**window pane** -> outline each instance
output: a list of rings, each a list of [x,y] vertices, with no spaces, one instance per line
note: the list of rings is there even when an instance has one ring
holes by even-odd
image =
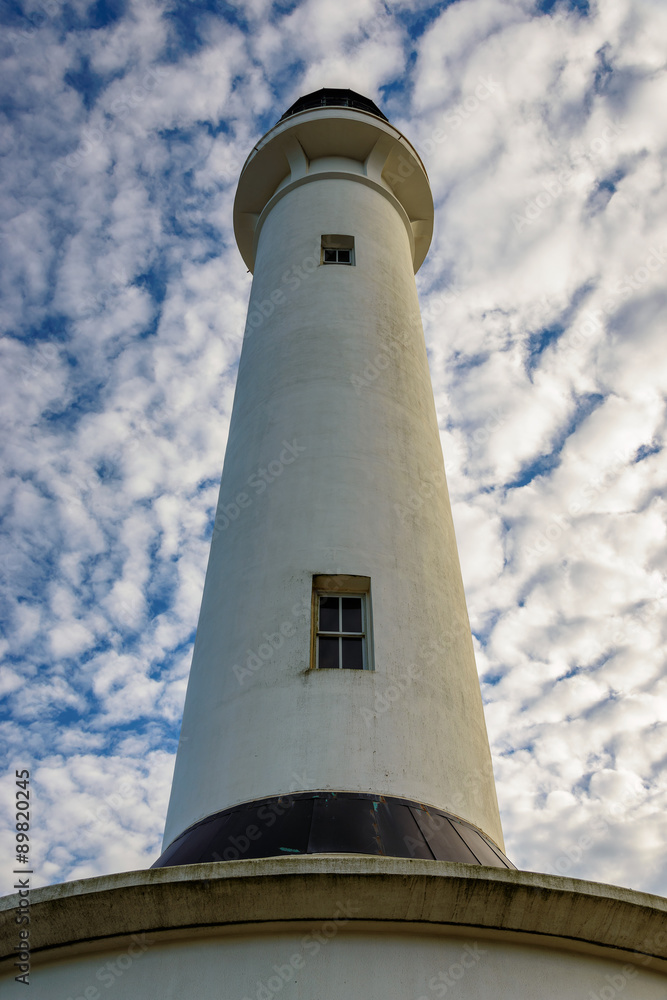
[[[320,597],[320,614],[319,631],[336,632],[340,631],[339,620],[339,599],[336,597]]]
[[[338,250],[338,263],[345,263],[350,264],[350,250]]]
[[[332,249],[324,249],[324,262],[336,262],[336,250]]]
[[[339,668],[339,638],[325,637],[320,636],[318,640],[319,646],[319,658],[318,665],[320,669],[335,668]]]
[[[362,632],[361,598],[342,598],[342,632]]]
[[[362,644],[363,640],[360,638],[342,638],[342,667],[346,669],[363,669],[363,657]]]

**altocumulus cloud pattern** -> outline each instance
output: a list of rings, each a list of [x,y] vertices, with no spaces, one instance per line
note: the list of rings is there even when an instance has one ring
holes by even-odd
[[[519,866],[667,893],[667,683],[665,679],[665,403],[664,316],[667,267],[666,190],[664,174],[667,12],[660,0],[531,0],[239,2],[37,0],[7,8],[3,16],[2,231],[2,533],[0,537],[2,750],[11,770],[30,767],[35,885],[149,866],[158,856],[250,286],[231,233],[232,202],[240,167],[255,142],[299,96],[324,86],[352,88],[373,100],[422,153],[436,199],[436,234],[418,284],[508,852]],[[0,797],[1,842],[10,856],[15,828],[9,795]],[[378,355],[357,376],[358,391],[372,391],[389,359]],[[425,481],[412,506],[427,504],[433,485]]]

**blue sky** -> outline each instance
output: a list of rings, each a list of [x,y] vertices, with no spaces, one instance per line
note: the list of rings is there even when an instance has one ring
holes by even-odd
[[[2,401],[0,738],[9,769],[30,767],[34,782],[33,845],[40,884],[147,866],[158,856],[221,469],[250,281],[232,238],[231,211],[239,171],[253,144],[298,96],[323,86],[350,87],[372,98],[421,151],[437,202],[435,239],[417,280],[509,856],[520,866],[667,893],[667,682],[665,678],[665,311],[667,264],[665,144],[667,10],[658,0],[459,0],[455,3],[304,0],[300,3],[35,0],[4,12],[0,203],[2,218]],[[12,850],[11,778],[0,811],[0,843]]]

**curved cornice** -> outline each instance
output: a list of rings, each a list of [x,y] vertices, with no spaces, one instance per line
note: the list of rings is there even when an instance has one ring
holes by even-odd
[[[422,264],[430,244],[433,227],[433,201],[425,169],[416,151],[400,132],[387,122],[374,115],[356,110],[328,107],[298,113],[279,123],[264,136],[251,152],[241,172],[234,205],[234,230],[239,249],[250,271],[254,270],[256,244],[262,222],[277,198],[300,184],[330,176],[350,178],[368,184],[381,192],[393,202],[406,225],[410,239],[415,273]]]
[[[354,900],[355,910],[345,930],[354,933],[372,925],[462,936],[471,933],[488,938],[594,954],[631,961],[656,971],[667,972],[667,899],[621,888],[561,877],[444,862],[333,855],[320,855],[215,863],[125,873],[47,887],[31,892],[31,947],[33,958],[64,957],[63,949],[100,948],[103,943],[141,932],[191,937],[206,933],[221,933],[250,925],[270,929],[300,922],[332,919],[338,898]],[[15,916],[18,896],[0,899],[0,960],[14,961],[16,945]]]

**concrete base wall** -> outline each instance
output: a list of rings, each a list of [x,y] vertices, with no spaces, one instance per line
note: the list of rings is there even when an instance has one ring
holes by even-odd
[[[160,943],[155,934],[139,941],[151,942],[143,955],[137,943],[133,956],[125,946],[36,968],[30,984],[30,1000],[99,1000],[108,995],[117,1000],[255,1000],[318,998],[322,1000],[435,1000],[442,997],[500,1000],[562,1000],[566,998],[613,998],[623,993],[627,999],[665,1000],[667,985],[665,976],[623,962],[529,946],[490,941],[473,932],[457,937],[423,931],[374,928],[335,931],[335,921],[299,925],[289,933],[252,928],[242,933]]]
[[[477,1000],[558,1000],[562,998],[663,1000],[667,994],[667,900],[639,893],[570,879],[444,863],[373,858],[332,856],[223,863],[130,873],[36,890],[31,901],[31,1000],[185,1000],[303,998],[342,1000],[435,1000],[442,997],[473,997]],[[15,896],[0,901],[3,918],[0,957],[3,996],[23,996],[13,978]]]

